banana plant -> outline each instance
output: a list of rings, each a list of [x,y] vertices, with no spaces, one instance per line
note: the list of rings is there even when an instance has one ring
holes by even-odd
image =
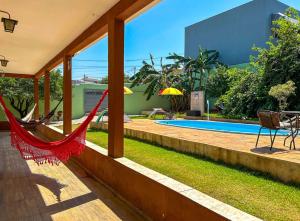
[[[190,92],[194,90],[203,90],[205,87],[208,75],[212,69],[214,69],[217,65],[222,63],[219,60],[219,53],[215,50],[205,50],[199,47],[199,52],[197,58],[187,57],[181,56],[175,53],[174,53],[166,58],[174,61],[174,68],[182,68],[183,70],[181,78],[186,91]]]
[[[147,85],[147,87],[144,93],[148,97],[145,99],[149,100],[151,97],[159,92],[159,90],[169,87],[170,87],[175,83],[173,82],[179,81],[179,74],[177,74],[174,70],[174,69],[173,65],[169,64],[164,65],[163,63],[163,59],[161,57],[159,65],[155,65],[154,58],[151,54],[150,56],[150,62],[148,63],[147,61],[143,61],[143,65],[137,73],[133,76],[132,76],[130,80],[132,81],[131,88],[136,86],[143,85]]]

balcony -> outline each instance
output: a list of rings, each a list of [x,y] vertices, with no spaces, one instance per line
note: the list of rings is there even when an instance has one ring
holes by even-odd
[[[0,220],[143,220],[147,219],[158,220],[259,220],[254,217],[210,197],[192,188],[124,158],[124,130],[123,119],[124,102],[123,98],[124,58],[124,26],[132,19],[158,2],[154,0],[126,0],[116,1],[92,0],[85,2],[79,0],[73,1],[69,0],[51,3],[44,2],[38,5],[35,0],[31,0],[24,3],[17,1],[4,1],[1,5],[5,10],[14,11],[19,21],[14,33],[7,33],[1,32],[0,54],[4,54],[10,61],[0,77],[27,78],[34,80],[34,101],[37,105],[35,111],[34,118],[39,120],[39,79],[45,75],[44,92],[44,115],[48,114],[50,110],[50,95],[49,72],[58,65],[62,63],[64,68],[63,75],[64,79],[63,86],[63,132],[44,124],[37,127],[37,134],[49,140],[60,140],[72,132],[72,56],[104,37],[108,35],[108,65],[109,79],[108,88],[109,92],[108,151],[104,150],[91,143],[87,143],[85,150],[79,157],[73,157],[68,163],[57,166],[43,165],[37,166],[33,161],[23,161],[16,150],[10,147],[9,136],[7,132],[0,132],[1,153],[0,158],[0,171],[1,177],[0,206],[4,209],[0,216]],[[5,122],[1,122],[0,129],[6,131],[9,125]],[[59,16],[53,15],[54,11]]]

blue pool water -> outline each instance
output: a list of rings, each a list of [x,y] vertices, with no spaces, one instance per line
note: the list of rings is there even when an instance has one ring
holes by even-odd
[[[246,134],[257,135],[259,131],[260,127],[259,125],[247,124],[238,123],[222,122],[198,120],[160,120],[155,122],[164,125],[195,129],[204,130],[223,132],[231,133]],[[277,134],[280,135],[287,135],[287,131],[281,130],[279,130]],[[269,135],[269,130],[267,129],[263,129],[261,133],[263,135]]]

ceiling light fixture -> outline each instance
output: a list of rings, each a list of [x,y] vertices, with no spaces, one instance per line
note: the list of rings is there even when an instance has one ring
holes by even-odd
[[[4,57],[6,56],[0,55],[0,56],[4,58],[2,59],[0,59],[1,65],[1,66],[6,67],[8,62],[10,62]]]
[[[10,14],[8,12],[0,10],[0,12],[4,13],[8,15],[8,18],[4,18],[4,17],[1,18],[1,22],[3,22],[4,26],[4,31],[7,32],[13,33],[14,31],[15,25],[17,25],[18,21],[10,18]]]

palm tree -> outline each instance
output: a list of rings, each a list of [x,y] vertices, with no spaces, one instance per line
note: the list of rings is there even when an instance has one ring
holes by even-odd
[[[167,57],[167,59],[172,59],[174,62],[173,68],[182,68],[183,70],[181,78],[186,91],[189,93],[195,90],[204,90],[207,82],[207,77],[211,70],[215,68],[218,64],[222,64],[219,60],[219,53],[215,50],[204,50],[201,48],[199,48],[199,54],[195,59],[191,57],[187,57],[181,56],[175,53],[174,53]]]
[[[212,50],[204,50],[200,48],[199,50],[199,54],[196,59],[181,56],[174,53],[167,57],[168,60],[173,60],[172,64],[163,65],[161,58],[157,69],[153,57],[154,56],[150,55],[150,64],[143,60],[143,67],[131,78],[132,82],[131,87],[146,84],[147,86],[145,92],[148,100],[161,89],[169,87],[174,87],[184,92],[184,96],[170,98],[172,109],[178,111],[189,109],[190,97],[191,92],[195,90],[203,90],[206,84],[208,73],[219,63],[219,52]]]
[[[174,53],[166,58],[174,61],[173,68],[181,70],[180,78],[180,82],[178,82],[177,88],[179,88],[185,92],[184,97],[182,98],[174,98],[176,99],[180,99],[181,102],[176,103],[182,103],[182,108],[188,109],[190,105],[190,100],[191,92],[197,90],[205,90],[208,77],[208,75],[217,65],[221,63],[219,60],[219,53],[214,50],[204,50],[201,48],[199,48],[199,54],[195,59],[190,57],[185,57]]]
[[[132,81],[131,88],[140,85],[147,85],[147,87],[144,93],[146,96],[147,94],[147,100],[149,100],[153,95],[158,93],[161,89],[165,88],[170,87],[172,86],[174,82],[178,81],[178,79],[179,75],[175,72],[174,73],[174,69],[173,65],[168,64],[164,65],[161,57],[159,66],[155,65],[154,59],[152,55],[150,53],[150,64],[143,60],[143,65],[139,71],[133,76],[132,76],[130,80]]]

